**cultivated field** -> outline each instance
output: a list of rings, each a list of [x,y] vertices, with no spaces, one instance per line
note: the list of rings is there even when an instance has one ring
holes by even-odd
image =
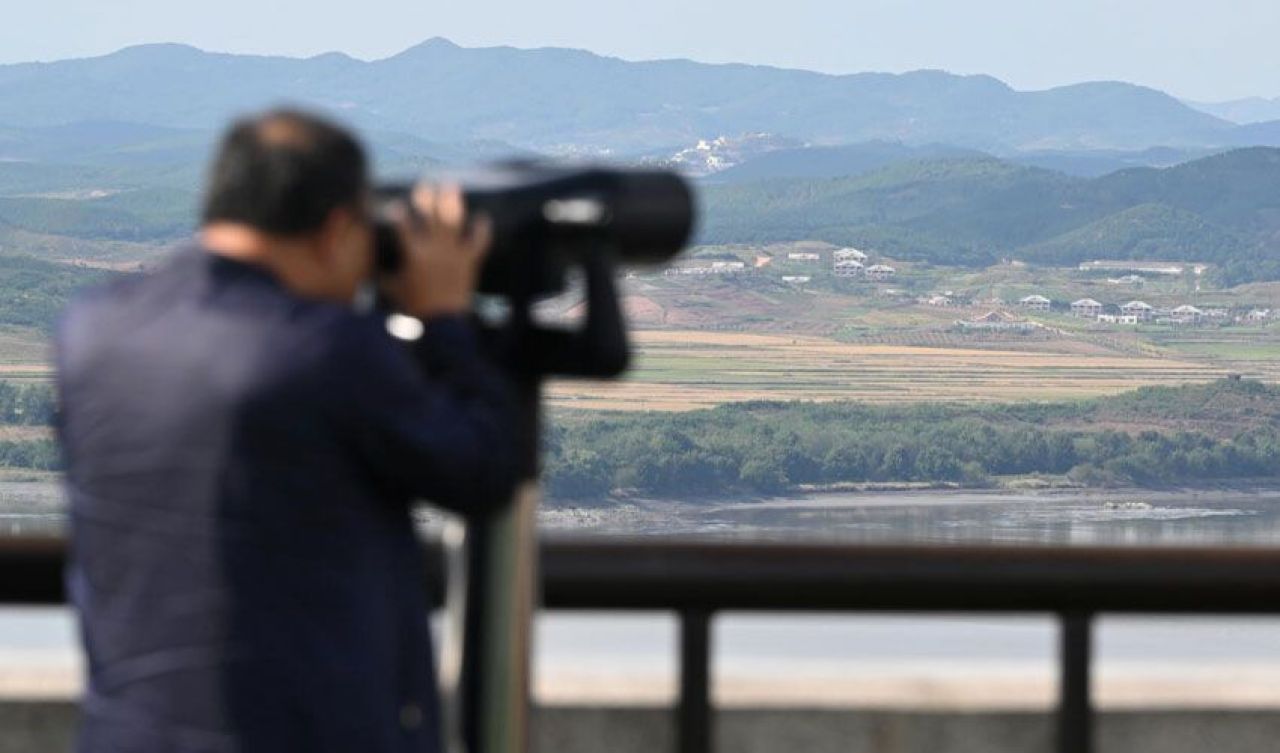
[[[1210,381],[1229,371],[1214,364],[1183,359],[1082,353],[855,344],[820,337],[714,332],[658,330],[637,332],[635,339],[639,354],[632,376],[620,383],[560,382],[550,388],[554,406],[620,410],[690,410],[726,402],[750,400],[855,400],[879,403],[926,401],[992,401],[1051,400],[1112,394],[1147,385]]]
[[[0,379],[13,380],[36,379],[52,377],[52,369],[50,365],[49,343],[43,333],[33,329],[17,327],[0,327]]]

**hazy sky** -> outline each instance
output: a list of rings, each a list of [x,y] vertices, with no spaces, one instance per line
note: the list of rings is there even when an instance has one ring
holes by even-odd
[[[631,59],[684,57],[711,62],[747,62],[834,72],[939,68],[961,73],[990,73],[1023,90],[1097,79],[1125,80],[1157,87],[1181,97],[1205,100],[1280,95],[1280,0],[827,0],[635,0],[623,3],[600,0],[453,0],[208,0],[4,0],[4,22],[0,27],[0,63],[99,55],[131,44],[162,41],[184,42],[209,50],[303,56],[336,49],[364,59],[382,58],[431,36],[445,36],[465,46],[570,46]]]

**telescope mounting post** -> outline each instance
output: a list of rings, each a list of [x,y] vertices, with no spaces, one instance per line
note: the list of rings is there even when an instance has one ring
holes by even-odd
[[[528,738],[532,623],[538,585],[536,511],[541,498],[540,455],[543,385],[548,376],[607,379],[620,375],[628,365],[630,353],[624,317],[614,281],[615,259],[608,248],[584,239],[580,262],[585,274],[586,313],[580,328],[572,330],[545,328],[532,320],[532,294],[513,297],[509,321],[491,333],[499,360],[514,377],[519,401],[518,458],[521,479],[510,502],[491,515],[467,521],[464,548],[467,575],[462,610],[461,660],[454,725],[465,753],[526,753]]]

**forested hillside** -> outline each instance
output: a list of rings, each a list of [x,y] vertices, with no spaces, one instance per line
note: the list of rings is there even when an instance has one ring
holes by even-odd
[[[704,185],[700,240],[709,243],[758,243],[817,240],[869,248],[894,258],[951,266],[985,266],[1006,258],[1059,267],[1097,258],[1166,259],[1212,263],[1223,284],[1280,279],[1280,149],[1255,148],[1232,151],[1168,168],[1136,168],[1088,179],[980,155],[893,162],[893,155],[923,152],[885,147],[844,153],[847,169],[867,168],[857,175],[829,178],[748,180]],[[44,172],[26,163],[0,163],[0,225],[36,234],[79,239],[163,243],[187,236],[195,221],[196,187],[175,185],[179,176],[194,172],[172,166],[149,173],[145,169],[49,165]]]
[[[113,273],[48,262],[26,256],[0,254],[0,325],[31,327],[51,331],[67,300],[78,290],[85,286],[105,279]]]
[[[1097,258],[1135,258],[1203,261],[1219,265],[1224,283],[1280,278],[1280,149],[1254,148],[1233,151],[1168,168],[1134,168],[1090,180],[984,157],[919,161],[895,164],[868,174],[843,178],[778,180],[707,187],[701,239],[711,243],[764,242],[810,239],[875,248],[893,257],[945,265],[986,265],[1007,257],[1035,263],[1066,265]]]

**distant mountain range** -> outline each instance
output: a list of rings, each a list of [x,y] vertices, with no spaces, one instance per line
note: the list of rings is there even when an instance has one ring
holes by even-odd
[[[704,190],[702,241],[734,243],[815,239],[869,246],[892,256],[941,264],[982,264],[1009,257],[1057,265],[1097,257],[1181,258],[1213,262],[1225,280],[1280,279],[1280,149],[1280,118],[1239,125],[1229,121],[1271,117],[1268,100],[1190,106],[1158,91],[1122,83],[1088,83],[1035,92],[1017,92],[994,78],[931,71],[837,76],[747,65],[711,65],[682,60],[631,62],[564,49],[465,48],[434,38],[389,59],[367,62],[334,53],[306,59],[217,54],[177,45],[147,45],[96,58],[0,66],[0,251],[73,248],[54,258],[80,258],[86,245],[150,246],[189,233],[205,161],[219,130],[236,114],[286,101],[321,109],[360,127],[382,175],[414,173],[432,165],[531,153],[591,156],[675,166],[700,177]]]
[[[1242,99],[1213,103],[1186,102],[1191,107],[1231,122],[1242,124],[1248,124],[1272,121],[1280,121],[1280,97],[1270,98],[1252,97]]]
[[[1216,148],[1271,142],[1280,128],[1250,130],[1191,107],[1159,91],[1123,83],[1095,82],[1031,92],[1017,91],[989,76],[959,76],[937,71],[835,75],[747,65],[711,65],[682,60],[631,62],[568,49],[463,48],[437,37],[387,59],[365,62],[335,52],[307,59],[219,54],[179,45],[145,45],[94,58],[0,66],[0,124],[12,127],[61,127],[88,121],[109,121],[162,129],[208,131],[235,114],[285,100],[324,109],[366,129],[431,143],[500,142],[543,152],[609,152],[623,156],[687,148],[701,140],[729,134],[768,133],[820,146],[880,140],[911,145],[942,144],[997,153],[1056,150],[1143,150],[1151,147]]]

